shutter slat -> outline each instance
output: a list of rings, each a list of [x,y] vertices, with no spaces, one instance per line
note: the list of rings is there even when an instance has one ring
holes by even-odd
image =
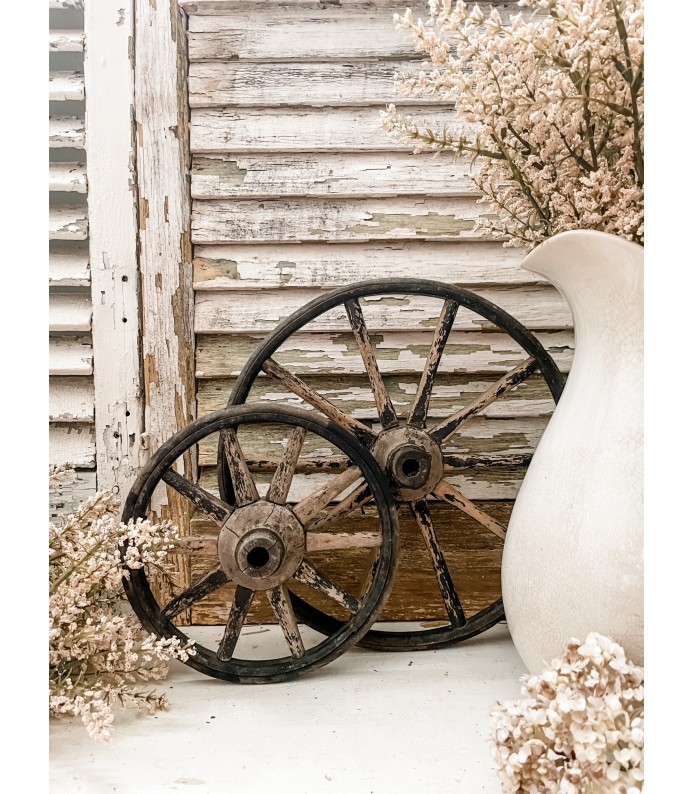
[[[86,207],[64,206],[59,207],[51,207],[49,213],[49,240],[83,240],[87,239],[88,228]]]
[[[77,422],[82,423],[94,421],[94,389],[93,380],[89,377],[51,377],[49,384],[49,420],[55,422]]]
[[[50,425],[49,432],[49,461],[51,465],[69,464],[76,467],[91,468],[95,466],[96,453],[95,448],[95,434],[93,425],[60,424],[62,425]]]
[[[90,338],[85,338],[54,338],[49,340],[49,375],[74,376],[91,375],[93,371],[93,352]]]
[[[82,31],[74,30],[51,30],[48,37],[49,43],[49,51],[58,52],[81,52],[84,47],[84,35]]]
[[[85,140],[85,124],[83,119],[75,117],[52,117],[49,121],[49,148],[84,148]]]
[[[52,72],[49,76],[49,99],[52,101],[63,101],[74,100],[79,101],[84,99],[84,79],[82,74],[78,72]]]
[[[74,287],[89,286],[90,282],[89,261],[86,251],[76,250],[78,251],[70,251],[50,252],[49,257],[49,285],[56,287]]]
[[[70,293],[52,293],[49,298],[49,328],[51,332],[84,332],[91,330],[91,300],[86,296]]]
[[[86,166],[82,163],[59,162],[49,163],[49,191],[73,192],[84,194],[87,192],[87,183]]]

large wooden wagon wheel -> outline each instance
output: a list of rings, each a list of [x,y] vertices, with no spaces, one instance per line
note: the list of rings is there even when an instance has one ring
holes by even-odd
[[[190,638],[172,622],[174,618],[222,588],[234,589],[231,607],[218,647],[208,648],[198,642],[188,664],[206,674],[223,679],[245,683],[281,681],[334,660],[369,629],[392,584],[398,546],[397,512],[381,469],[371,455],[346,432],[324,417],[294,408],[246,405],[223,410],[199,419],[169,439],[148,462],[130,492],[123,512],[123,522],[145,517],[155,489],[162,482],[185,497],[220,529],[218,535],[182,537],[176,552],[206,552],[214,559],[208,571],[195,583],[160,605],[143,569],[130,570],[124,584],[128,598],[144,626],[161,637],[177,637],[186,642]],[[235,496],[233,504],[218,498],[177,472],[176,463],[187,450],[213,433],[219,433]],[[313,444],[330,444],[348,458],[348,467],[337,477],[289,507],[286,502],[303,448],[313,437]],[[242,629],[253,601],[266,596],[281,628],[290,654],[267,658],[245,658],[238,646]],[[365,531],[327,534],[316,526],[332,499],[365,483],[375,502],[378,519]],[[242,435],[273,431],[288,440],[265,497],[261,498],[244,457]],[[311,647],[296,622],[294,607],[311,612],[313,599],[332,604],[344,617]],[[357,588],[350,592],[314,561],[328,553],[334,557],[355,549],[363,549],[365,562]],[[377,548],[378,556],[372,561],[368,552]]]
[[[227,405],[245,403],[257,378],[269,378],[351,433],[354,438],[374,455],[387,477],[397,504],[407,503],[419,528],[436,576],[448,624],[405,631],[371,630],[360,644],[383,650],[435,648],[475,636],[503,619],[503,604],[500,596],[472,615],[466,611],[464,593],[458,593],[437,536],[430,508],[433,499],[448,503],[503,540],[507,528],[497,519],[482,510],[446,479],[484,463],[484,455],[462,455],[446,450],[446,440],[465,429],[465,423],[538,371],[544,379],[555,402],[559,399],[565,382],[554,361],[534,335],[504,310],[473,292],[434,281],[382,279],[357,283],[331,292],[312,301],[282,322],[257,348],[242,371]],[[272,357],[289,338],[320,316],[342,310],[345,326],[353,331],[376,406],[379,427],[370,426],[336,406]],[[441,301],[440,313],[416,392],[406,416],[398,417],[378,367],[377,351],[369,335],[360,301],[398,295],[423,296]],[[521,363],[506,373],[469,404],[435,423],[428,420],[428,409],[438,369],[460,308],[480,316],[510,336],[529,356]],[[367,483],[333,505],[320,524],[325,527],[365,506],[371,497]],[[296,604],[299,617],[315,630],[331,634],[339,625],[339,620],[312,607]],[[224,456],[218,455],[219,490],[229,502],[235,500],[234,488]]]

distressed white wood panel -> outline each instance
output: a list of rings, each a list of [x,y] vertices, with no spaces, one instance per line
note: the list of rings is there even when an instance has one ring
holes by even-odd
[[[95,466],[95,434],[93,425],[63,424],[52,424],[49,428],[49,464],[54,465],[69,464],[76,467],[89,468]]]
[[[354,375],[347,381],[344,377],[326,375],[319,377],[312,377],[304,379],[311,387],[346,413],[362,420],[379,421],[373,397],[366,375]],[[437,375],[432,392],[428,413],[430,419],[439,420],[447,417],[469,404],[494,383],[499,376],[474,374],[462,375]],[[554,404],[547,386],[539,374],[513,390],[487,408],[484,413],[487,417],[502,418],[545,416],[552,413]],[[204,415],[226,407],[229,396],[236,384],[236,379],[201,380],[198,386],[198,416]],[[405,418],[409,415],[418,386],[419,372],[406,375],[384,377],[384,382],[398,417]],[[274,380],[260,377],[249,396],[249,401],[267,404],[306,407],[302,399],[279,386]]]
[[[197,245],[194,263],[194,286],[196,290],[235,290],[286,287],[315,287],[332,288],[377,276],[381,278],[429,278],[467,286],[486,284],[526,284],[544,282],[540,277],[519,267],[525,253],[519,248],[504,248],[501,242],[475,241],[444,243],[425,241],[388,241],[378,242],[335,244],[320,243],[243,245]]]
[[[84,45],[84,35],[82,31],[76,30],[51,30],[48,35],[49,47],[49,51],[54,52],[82,52]]]
[[[92,374],[93,356],[93,351],[90,338],[51,338],[49,342],[49,374],[58,376],[79,376]]]
[[[54,162],[49,164],[49,191],[74,192],[84,194],[87,192],[87,177],[86,166],[82,163],[60,162]]]
[[[49,120],[49,148],[84,148],[84,137],[85,129],[84,120],[77,117],[51,117]]]
[[[94,384],[91,377],[51,377],[49,383],[49,420],[55,422],[72,422],[85,423],[94,421]]]
[[[49,300],[49,327],[51,332],[85,332],[91,329],[92,306],[89,297],[78,293],[51,293]]]
[[[330,151],[348,152],[369,151],[411,151],[412,146],[386,133],[380,126],[380,109],[375,107],[322,109],[289,107],[285,109],[191,109],[190,140],[192,151],[200,153],[207,152],[307,152]],[[451,126],[452,113],[450,109],[439,107],[414,107],[407,110],[414,117],[425,119],[435,127]],[[461,129],[469,134],[475,130],[471,125],[461,124]]]
[[[89,286],[90,280],[89,261],[87,252],[79,249],[72,251],[51,251],[49,255],[49,285],[56,287],[74,287]]]
[[[49,76],[49,100],[54,101],[76,100],[79,101],[84,99],[84,78],[81,73],[74,71],[64,71],[62,72],[52,72]]]
[[[460,432],[453,434],[443,445],[444,452],[467,454],[483,453],[500,456],[533,453],[550,417],[518,417],[511,419],[496,419],[477,416],[466,422]],[[278,459],[286,446],[287,439],[272,428],[265,429],[261,426],[254,433],[244,432],[239,438],[246,460]],[[218,434],[211,434],[198,443],[198,461],[201,466],[214,466],[217,460]],[[302,456],[328,457],[335,454],[335,450],[324,439],[310,435],[302,447]]]
[[[49,10],[74,9],[82,9],[84,5],[84,0],[49,0]]]
[[[293,15],[302,9],[331,13],[335,6],[348,12],[373,12],[376,8],[391,12],[403,10],[403,0],[179,0],[179,5],[190,15],[240,14],[246,11],[261,12],[270,12],[277,7],[285,9],[285,13]],[[504,8],[517,9],[516,3],[511,0],[482,0],[478,3],[481,8],[495,6],[502,12]],[[423,6],[423,0],[411,0],[409,4],[414,10]]]
[[[394,84],[396,74],[416,75],[420,69],[406,61],[346,62],[296,62],[259,64],[239,62],[220,61],[190,64],[189,77],[190,107],[213,107],[229,105],[236,107],[274,107],[286,105],[289,97],[292,106],[329,107],[375,105],[382,107],[385,103],[398,101],[400,105],[421,104],[421,100],[398,97]],[[450,102],[444,104],[432,96],[431,103],[450,106]]]
[[[298,60],[415,58],[414,46],[403,31],[397,30],[393,23],[393,11],[401,12],[409,5],[415,16],[428,17],[426,0],[413,0],[407,3],[396,2],[365,3],[360,8],[350,4],[293,4],[290,11],[278,3],[245,3],[224,9],[228,13],[200,12],[200,5],[189,17],[189,53],[191,61],[215,60],[294,61]],[[495,2],[503,20],[519,11],[515,2]],[[481,2],[480,7],[484,9],[493,4]]]
[[[134,86],[132,41],[134,34],[134,5],[117,0],[89,0],[85,9],[86,134],[89,145],[87,164],[89,180],[89,240],[93,310],[92,335],[96,355],[94,362],[94,386],[96,398],[96,427],[97,476],[100,488],[115,488],[126,494],[139,471],[144,415],[140,369],[139,276],[137,253],[138,228],[133,118]]]
[[[149,450],[154,451],[175,432],[189,423],[195,414],[192,260],[190,237],[189,159],[187,125],[185,29],[176,0],[135,0],[135,109],[140,232],[139,245],[141,275],[142,349],[144,376],[145,431]],[[190,515],[190,503],[173,495],[167,509],[185,533]],[[184,470],[190,476],[196,470],[193,456],[184,456]],[[164,505],[165,496],[155,499],[152,508],[158,513]]]
[[[194,199],[241,198],[275,198],[279,196],[319,196],[384,197],[394,195],[462,196],[479,195],[479,191],[466,167],[451,156],[443,155],[435,157],[431,154],[392,153],[388,155],[327,153],[323,154],[298,153],[294,155],[220,155],[194,158],[191,174],[191,194]]]
[[[87,213],[86,206],[56,206],[49,209],[49,240],[83,240],[87,239],[88,228]]]
[[[95,494],[96,490],[96,475],[94,471],[74,469],[64,472],[61,478],[62,482],[58,484],[53,484],[49,490],[49,520],[58,522],[64,517],[76,511],[81,502]]]
[[[304,333],[292,335],[274,355],[274,359],[299,376],[318,376],[341,375],[351,380],[355,374],[364,375],[364,365],[352,333]],[[526,359],[528,355],[505,334],[490,332],[454,332],[450,335],[438,373],[505,373]],[[266,334],[260,333],[244,335],[202,335],[198,337],[196,356],[196,374],[198,378],[236,377]],[[421,373],[431,345],[432,331],[409,330],[372,334],[371,338],[376,350],[380,370],[386,375]],[[537,332],[537,338],[553,357],[562,372],[568,372],[573,356],[574,340],[572,331]]]
[[[470,500],[510,500],[516,498],[526,469],[517,470],[475,469],[473,474],[447,474],[446,481],[459,488]],[[286,501],[291,504],[298,502],[327,484],[334,475],[319,473],[310,475],[302,474],[295,475]],[[216,480],[216,468],[209,466],[201,469],[200,485],[207,490],[218,495]],[[260,497],[264,497],[269,487],[271,475],[264,473],[253,473]]]
[[[282,320],[321,294],[318,290],[297,289],[293,290],[267,290],[230,293],[222,292],[207,292],[196,295],[195,333],[243,334],[252,331],[271,331]],[[475,292],[504,309],[528,328],[536,330],[559,330],[571,328],[572,323],[571,312],[558,291],[550,285],[529,285],[525,286],[482,287]],[[439,319],[442,303],[440,299],[411,295],[364,296],[360,301],[369,331],[401,330],[435,328]],[[307,330],[315,332],[344,331],[350,328],[343,305],[325,313],[311,322]],[[460,307],[453,327],[457,330],[475,330],[494,328],[489,322],[479,315]]]
[[[361,199],[333,199],[329,198],[283,199],[259,201],[208,200],[193,202],[192,237],[194,243],[309,241],[313,240],[350,241],[405,239],[490,239],[489,235],[475,228],[478,220],[488,216],[489,209],[473,197],[443,198],[393,196],[389,198]]]

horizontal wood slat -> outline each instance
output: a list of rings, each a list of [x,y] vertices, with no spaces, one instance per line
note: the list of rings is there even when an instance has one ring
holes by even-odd
[[[402,12],[403,6],[402,0],[340,0],[336,2],[332,0],[178,0],[179,6],[191,15],[209,15],[234,14],[238,15],[242,12],[252,11],[256,13],[271,13],[277,8],[288,9],[292,15],[303,9],[329,14],[341,11],[348,13],[371,12],[378,10],[387,12],[391,18],[394,11]],[[503,13],[504,8],[516,9],[514,0],[481,0],[478,4],[482,10],[495,6]],[[422,13],[426,12],[425,0],[412,0],[409,4],[415,12],[420,8]]]
[[[337,333],[297,333],[274,355],[274,359],[297,375],[339,375],[350,376],[364,373],[364,364],[351,332]],[[505,334],[486,332],[453,332],[449,338],[445,354],[439,367],[439,373],[505,373],[526,359],[528,355]],[[202,335],[198,337],[196,353],[196,376],[200,378],[233,377],[239,373],[265,334],[259,333],[244,335]],[[376,347],[379,367],[384,374],[400,375],[415,372],[421,373],[429,352],[432,334],[430,330],[425,332],[417,331],[393,331],[372,335],[372,341]],[[538,332],[536,336],[549,352],[563,372],[568,372],[573,355],[574,341],[572,331]]]
[[[52,338],[49,342],[49,375],[74,376],[91,375],[93,371],[92,365],[93,361],[93,352],[90,338]]]
[[[49,191],[74,192],[84,194],[87,192],[87,181],[86,166],[82,163],[58,162],[49,163]]]
[[[411,144],[399,140],[380,128],[380,108],[374,107],[328,109],[307,108],[267,109],[191,109],[190,137],[191,150],[198,153],[209,152],[300,152],[339,151],[343,153],[365,151],[390,151],[411,152]],[[438,129],[447,123],[450,128],[453,115],[451,108],[431,107],[407,109],[414,118],[424,119]],[[471,125],[460,124],[461,129],[470,134],[475,131]]]
[[[74,287],[89,286],[90,281],[89,260],[87,250],[62,251],[50,251],[49,258],[49,285],[57,287]]]
[[[325,240],[350,242],[354,241],[402,239],[490,239],[488,234],[476,229],[476,222],[488,215],[489,210],[478,203],[476,198],[412,198],[394,196],[388,199],[279,199],[271,201],[235,201],[215,200],[194,202],[192,216],[192,235],[194,243],[231,242],[268,242]]]
[[[376,105],[380,107],[387,103],[398,101],[400,106],[421,103],[418,99],[398,98],[394,85],[396,73],[416,74],[418,69],[408,62],[391,61],[337,63],[324,62],[320,63],[303,62],[254,64],[221,61],[190,64],[189,76],[190,107],[215,107],[227,105],[238,107],[279,107],[287,104],[287,97],[291,97],[291,105],[296,106],[330,107]],[[445,104],[436,100],[432,96],[432,104]]]
[[[77,293],[52,293],[49,298],[49,328],[51,332],[84,332],[91,330],[91,318],[92,314],[91,301],[88,296]]]
[[[94,421],[94,387],[92,377],[51,377],[49,383],[49,420],[55,422],[72,422],[85,423]]]
[[[344,377],[304,377],[305,382],[343,411],[361,420],[377,421],[378,417],[373,396],[366,375],[354,375],[347,381]],[[497,380],[497,375],[439,375],[434,385],[428,411],[429,419],[443,419],[469,404]],[[522,416],[549,416],[555,407],[547,386],[541,376],[536,375],[485,409],[484,416],[498,418],[510,418]],[[198,388],[198,417],[224,408],[236,383],[235,378],[202,380]],[[384,382],[398,417],[403,420],[410,412],[418,386],[419,373],[398,376],[384,376]],[[284,390],[270,378],[261,378],[249,395],[249,401],[274,405],[298,405],[306,407],[297,396]]]
[[[242,155],[199,156],[194,159],[191,174],[191,197],[201,199],[256,198],[276,198],[280,196],[341,196],[373,198],[392,195],[479,196],[479,191],[471,177],[452,157],[427,154],[392,153],[387,156],[371,154],[322,154],[301,153],[294,155],[268,155],[264,156]]]
[[[81,52],[84,47],[84,32],[77,30],[50,30],[48,35],[49,47],[49,51],[54,52]]]
[[[84,99],[84,78],[82,74],[76,71],[66,72],[52,72],[49,76],[49,100],[54,101],[58,101],[75,100],[79,101]]]
[[[542,278],[519,267],[525,252],[516,248],[504,248],[500,242],[468,241],[464,244],[415,241],[389,241],[349,244],[304,243],[300,245],[286,244],[236,245],[197,245],[194,263],[194,288],[199,291],[315,287],[332,288],[374,277],[419,278],[425,275],[430,278],[471,287],[484,284],[528,284],[541,282]]]
[[[87,470],[72,470],[62,473],[60,484],[54,482],[49,491],[49,508],[50,520],[55,520],[70,513],[75,512],[80,503],[94,494],[96,490],[96,472]]]
[[[49,428],[49,461],[51,465],[69,464],[76,467],[89,468],[95,466],[95,440],[94,427],[90,425],[64,424],[51,424]]]
[[[49,240],[87,240],[88,230],[87,211],[86,206],[56,206],[49,209]]]
[[[223,292],[200,292],[196,297],[195,329],[197,333],[246,333],[250,331],[271,331],[282,320],[320,294],[317,290],[298,289],[294,290],[267,290],[229,295]],[[547,284],[509,287],[483,287],[475,292],[504,309],[530,329],[543,330],[559,330],[571,327],[572,320],[569,308],[557,290]],[[371,332],[400,329],[433,328],[437,325],[442,303],[439,299],[408,295],[367,297],[361,299],[367,326]],[[349,327],[344,308],[339,307],[323,314],[311,323],[310,328],[313,332],[328,331],[344,331]],[[454,328],[458,330],[475,330],[495,327],[479,315],[461,308],[456,317]]]
[[[49,121],[49,148],[76,148],[80,149],[84,147],[85,137],[85,124],[83,119],[75,117],[51,117]]]

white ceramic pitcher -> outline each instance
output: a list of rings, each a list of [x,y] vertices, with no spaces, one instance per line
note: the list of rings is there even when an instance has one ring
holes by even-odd
[[[575,328],[575,356],[563,395],[542,437],[523,482],[511,516],[502,560],[502,594],[510,632],[519,654],[530,671],[536,673],[562,652],[570,637],[583,638],[592,630],[611,637],[625,647],[628,659],[643,664],[643,249],[635,244],[602,232],[577,230],[562,233],[544,242],[527,256],[522,267],[545,277],[559,289],[572,309]]]

